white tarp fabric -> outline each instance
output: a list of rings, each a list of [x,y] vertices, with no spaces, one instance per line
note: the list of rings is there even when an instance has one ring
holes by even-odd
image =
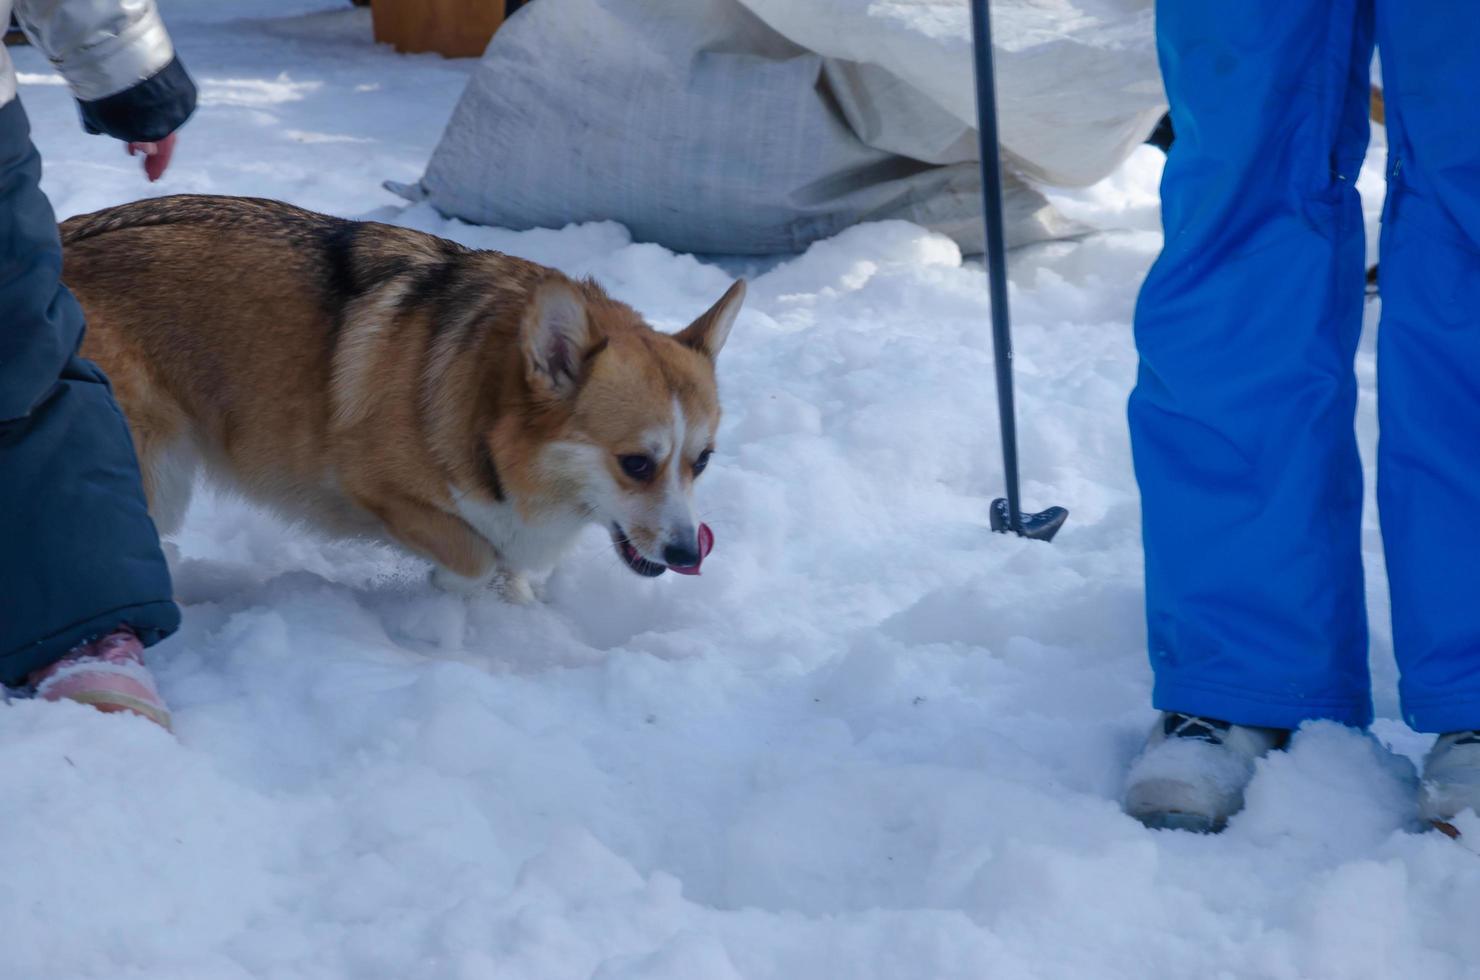
[[[971,253],[982,249],[969,12],[966,0],[533,0],[495,34],[416,190],[444,214],[479,223],[520,229],[608,219],[627,225],[636,239],[699,253],[760,254],[795,252],[858,221],[903,218],[949,234]],[[1165,109],[1154,49],[1152,0],[993,0],[1002,144],[1009,174],[1007,226],[1009,245],[1061,237],[1085,230],[1057,214],[1030,184],[1083,185],[1105,177],[1145,138]]]

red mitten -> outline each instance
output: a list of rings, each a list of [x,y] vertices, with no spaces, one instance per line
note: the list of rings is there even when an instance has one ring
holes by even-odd
[[[150,183],[157,181],[165,172],[170,162],[176,144],[176,134],[172,133],[157,142],[131,142],[126,145],[131,156],[141,152],[144,156],[144,170]]]

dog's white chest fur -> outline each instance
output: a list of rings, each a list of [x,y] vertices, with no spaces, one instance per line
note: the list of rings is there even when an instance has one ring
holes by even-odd
[[[524,575],[543,575],[548,573],[568,550],[589,519],[575,513],[552,515],[549,519],[533,522],[525,521],[511,502],[484,501],[461,494],[454,489],[453,498],[458,514],[494,547],[504,570]]]

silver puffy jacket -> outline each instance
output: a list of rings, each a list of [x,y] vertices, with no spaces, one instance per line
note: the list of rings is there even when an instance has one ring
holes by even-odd
[[[153,0],[0,0],[0,31],[9,24],[12,7],[25,33],[65,78],[80,103],[94,103],[124,91],[159,74],[174,58],[173,46]],[[15,69],[4,47],[0,45],[0,107],[13,100],[16,94]]]

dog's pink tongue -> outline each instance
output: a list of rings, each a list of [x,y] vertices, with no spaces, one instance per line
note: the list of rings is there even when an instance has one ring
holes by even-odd
[[[698,530],[698,543],[700,555],[700,562],[690,567],[669,566],[671,570],[677,573],[687,575],[699,575],[703,559],[710,554],[714,546],[714,534],[708,525],[701,523]]]

